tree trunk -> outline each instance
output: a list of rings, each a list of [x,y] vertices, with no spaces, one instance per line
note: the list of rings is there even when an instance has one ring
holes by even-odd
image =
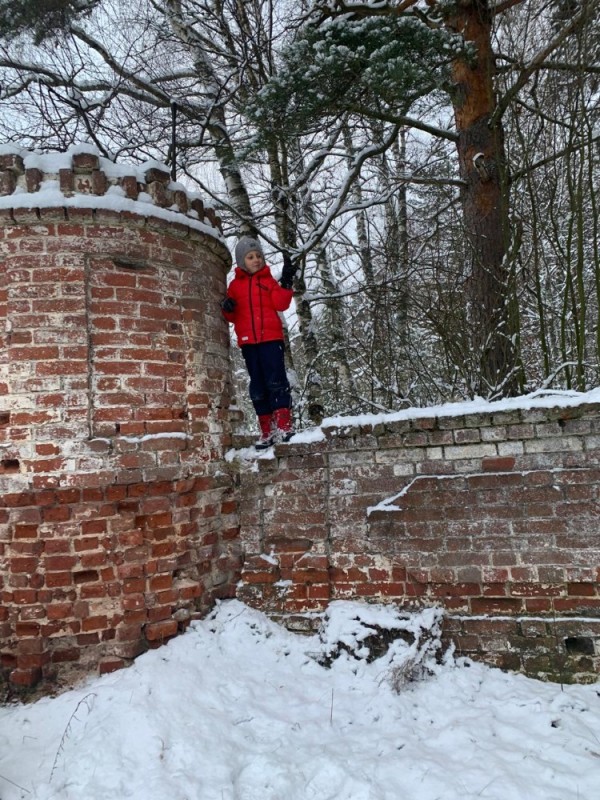
[[[306,297],[307,289],[303,274],[296,281],[298,291],[296,306],[299,326],[301,333],[304,356],[306,360],[305,386],[302,407],[306,409],[309,419],[315,424],[319,425],[324,416],[323,398],[323,384],[319,369],[320,357],[319,344],[312,323],[313,318],[310,304]]]
[[[331,343],[328,356],[331,372],[336,378],[338,386],[338,396],[342,406],[350,407],[355,400],[357,395],[351,368],[348,359],[348,326],[345,311],[326,248],[320,244],[316,250],[316,257],[317,267],[324,293],[326,297],[325,302],[329,318],[329,335]]]
[[[202,41],[198,36],[191,22],[182,11],[181,0],[166,0],[165,15],[173,32],[179,40],[188,50],[193,61],[198,81],[203,90],[206,102],[206,129],[226,188],[228,200],[239,221],[239,234],[256,236],[257,231],[249,195],[240,169],[231,138],[223,104],[219,102],[223,89],[206,52]]]
[[[318,367],[320,360],[320,344],[316,336],[313,314],[310,304],[305,298],[306,287],[303,268],[295,282],[295,300],[303,359],[304,385],[300,405],[300,413],[303,418],[305,410],[310,421],[317,426],[324,418],[323,396],[323,386]],[[272,144],[268,151],[268,157],[273,194],[274,214],[277,236],[283,247],[294,249],[297,245],[297,228],[293,221],[294,217],[288,213],[289,198],[279,192],[279,188],[289,186],[288,162],[286,149],[281,143],[281,156],[276,146]],[[290,364],[294,362],[291,346],[289,352]],[[297,375],[299,371],[294,368]]]
[[[514,291],[511,265],[508,261],[510,238],[508,211],[508,184],[502,123],[499,119],[492,129],[490,122],[496,103],[493,83],[495,64],[491,41],[492,17],[487,0],[457,0],[454,15],[447,20],[448,27],[461,35],[475,50],[474,56],[457,60],[453,66],[454,91],[452,99],[458,138],[457,146],[460,174],[465,184],[462,197],[466,237],[470,262],[469,297],[472,326],[473,353],[478,360],[479,385],[473,387],[477,393],[487,396],[514,394],[519,390],[521,381],[518,347],[517,324],[512,312]]]

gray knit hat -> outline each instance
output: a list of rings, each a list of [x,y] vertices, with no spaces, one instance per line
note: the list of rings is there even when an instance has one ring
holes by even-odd
[[[245,258],[248,253],[253,250],[257,251],[264,257],[264,253],[261,245],[257,239],[249,236],[244,236],[239,241],[235,249],[235,260],[238,267],[243,268],[245,263]]]

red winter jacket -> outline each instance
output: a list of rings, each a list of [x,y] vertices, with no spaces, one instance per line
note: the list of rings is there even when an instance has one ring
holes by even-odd
[[[232,312],[223,312],[227,321],[233,323],[239,346],[283,339],[283,326],[277,312],[285,311],[290,305],[294,290],[282,288],[272,275],[269,266],[266,265],[252,276],[237,266],[235,270],[235,276],[228,288],[227,295],[237,303]]]

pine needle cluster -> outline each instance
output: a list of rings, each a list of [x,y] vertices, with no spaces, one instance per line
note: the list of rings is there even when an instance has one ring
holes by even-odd
[[[253,115],[259,128],[290,133],[307,132],[347,112],[378,116],[382,113],[405,114],[416,100],[447,84],[450,77],[450,64],[463,42],[444,29],[431,29],[417,18],[388,15],[353,20],[342,18],[317,26],[307,26],[284,52],[276,74],[258,95]]]
[[[39,45],[44,39],[58,35],[66,31],[70,23],[79,17],[89,13],[101,0],[0,0],[0,37],[11,37],[26,33],[30,33],[33,37],[35,44]]]

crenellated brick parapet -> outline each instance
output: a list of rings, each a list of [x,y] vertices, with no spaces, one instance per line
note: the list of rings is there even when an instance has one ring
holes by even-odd
[[[206,207],[198,194],[186,190],[184,186],[171,180],[170,171],[161,163],[152,161],[139,165],[117,163],[99,155],[92,146],[75,147],[64,153],[41,154],[6,145],[0,148],[0,197],[7,198],[0,202],[0,207],[37,209],[61,207],[68,219],[68,208],[81,207],[127,211],[143,216],[157,216],[175,223],[201,226],[221,232],[221,221],[212,207]]]
[[[239,570],[234,490],[223,466],[223,452],[231,445],[228,331],[218,308],[230,262],[215,213],[171,180],[161,165],[116,165],[90,151],[44,156],[0,150],[0,672],[14,686],[26,686],[90,669],[114,670],[148,647],[169,638],[220,597],[232,595]]]
[[[280,446],[273,459],[261,459],[249,468],[241,460],[241,533],[245,564],[237,596],[294,625],[308,625],[333,599],[360,599],[372,602],[395,602],[406,608],[434,605],[445,608],[445,637],[463,654],[531,675],[556,679],[596,680],[600,670],[600,401],[552,407],[547,399],[532,407],[463,416],[442,414],[384,421],[373,425],[341,420],[323,430],[320,442]]]

